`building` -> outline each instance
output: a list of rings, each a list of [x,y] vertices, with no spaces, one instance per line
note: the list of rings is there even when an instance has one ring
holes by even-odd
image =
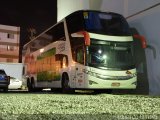
[[[20,35],[20,27],[11,26],[5,25],[0,25],[0,62],[12,62],[17,63],[19,60],[19,51]]]

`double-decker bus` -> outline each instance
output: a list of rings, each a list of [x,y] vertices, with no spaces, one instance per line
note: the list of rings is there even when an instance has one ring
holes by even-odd
[[[26,44],[23,46],[26,50],[24,62],[26,65],[27,80],[27,84],[29,91],[39,90],[43,88],[51,88],[52,90],[56,88],[61,88],[64,92],[77,89],[90,89],[95,90],[118,89],[135,89],[137,84],[137,77],[134,59],[133,38],[129,26],[127,22],[123,16],[115,13],[110,12],[106,12],[87,10],[81,10],[73,13],[69,15],[59,22],[49,28]]]

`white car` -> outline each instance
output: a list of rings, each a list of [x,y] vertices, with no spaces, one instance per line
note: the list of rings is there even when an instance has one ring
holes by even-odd
[[[22,87],[22,80],[17,79],[13,77],[10,77],[10,82],[8,90],[9,89],[21,89]]]

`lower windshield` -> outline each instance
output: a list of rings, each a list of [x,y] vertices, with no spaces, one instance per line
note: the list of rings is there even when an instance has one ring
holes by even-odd
[[[103,41],[95,40],[91,40],[91,44],[88,48],[87,46],[87,63],[89,66],[96,67],[104,69],[131,69],[135,67],[134,65],[133,48],[133,42],[113,42]]]

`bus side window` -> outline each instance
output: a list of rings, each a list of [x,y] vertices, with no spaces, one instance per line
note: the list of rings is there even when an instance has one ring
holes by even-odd
[[[84,38],[82,37],[72,37],[70,36],[71,47],[72,49],[71,48],[72,52],[73,60],[82,64],[84,63],[84,49],[83,51],[84,43]]]
[[[68,65],[68,56],[66,55],[60,54],[56,54],[55,56],[55,60],[58,61],[60,61],[60,66],[62,69],[65,65],[66,68]]]
[[[84,64],[84,55],[83,46],[79,47],[76,49],[76,62],[83,64]]]

